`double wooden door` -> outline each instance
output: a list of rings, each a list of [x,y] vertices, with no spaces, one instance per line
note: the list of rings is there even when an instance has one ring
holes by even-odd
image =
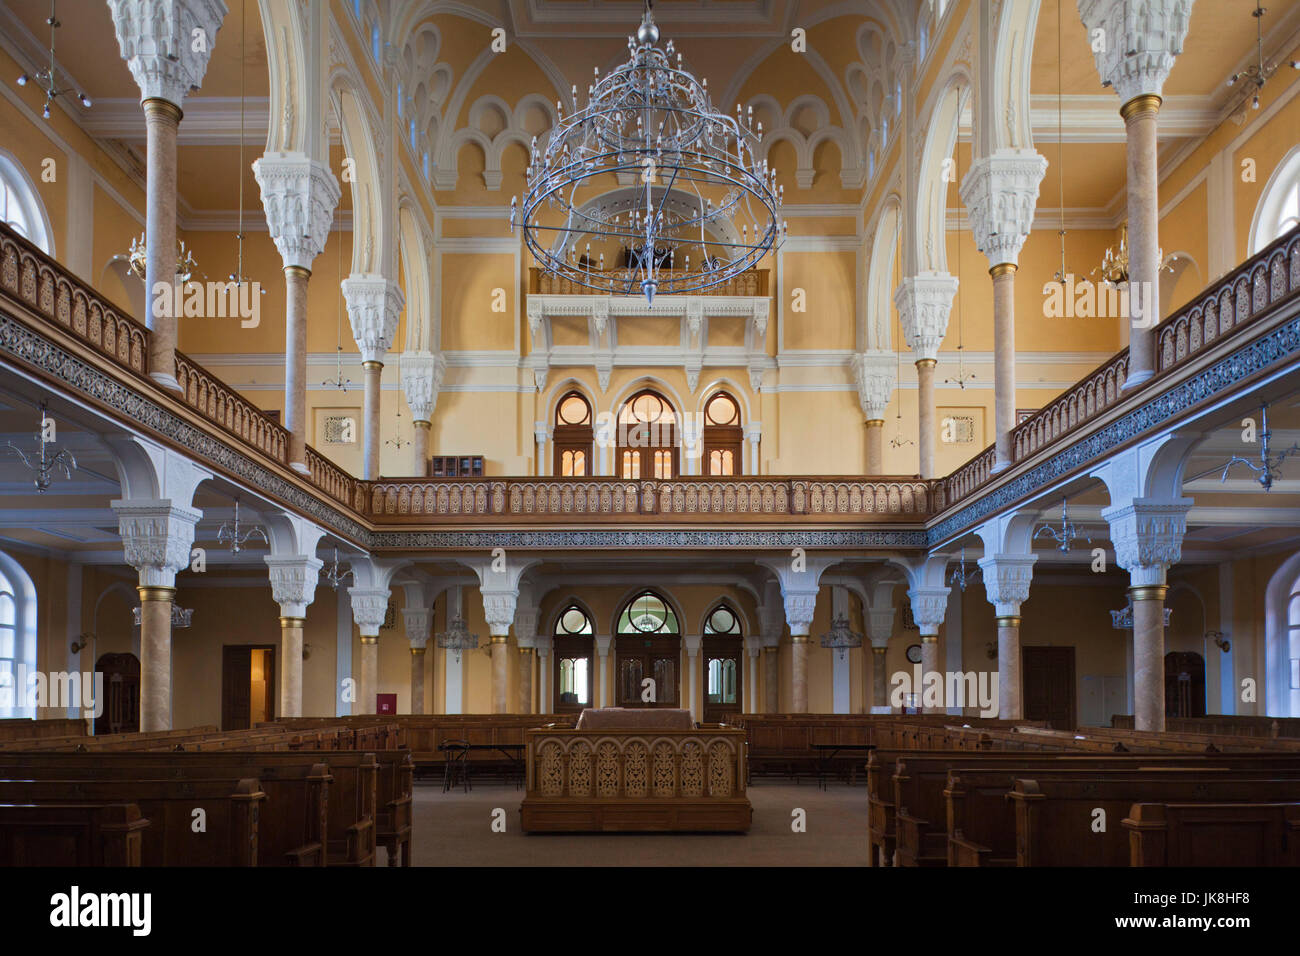
[[[1073,730],[1077,726],[1075,692],[1075,649],[1071,647],[1039,646],[1022,646],[1023,717],[1028,720],[1046,720],[1054,730]]]
[[[275,716],[278,687],[275,674],[275,645],[225,645],[223,649],[222,694],[222,731],[249,729],[256,720],[271,720]]]
[[[678,637],[622,635],[616,637],[615,706],[630,708],[665,707],[681,707],[679,693],[681,645]]]
[[[742,661],[742,642],[739,636],[713,636],[705,635],[702,644],[704,668],[703,722],[708,723],[722,723],[725,719],[743,712]]]

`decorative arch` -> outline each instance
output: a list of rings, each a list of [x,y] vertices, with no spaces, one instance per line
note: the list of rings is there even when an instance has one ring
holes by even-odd
[[[431,279],[429,269],[430,253],[425,234],[418,221],[418,212],[409,198],[404,196],[398,203],[399,246],[405,289],[406,330],[407,336],[406,347],[408,351],[434,351],[434,341],[431,319]]]
[[[346,153],[354,162],[354,177],[351,184],[353,219],[352,274],[383,274],[385,255],[384,203],[374,133],[377,126],[368,114],[365,98],[359,96],[345,73],[336,72],[332,80],[332,89]]]
[[[881,206],[872,239],[867,288],[867,317],[865,333],[865,348],[877,350],[892,349],[893,281],[902,223],[902,202],[897,193],[891,193]]]
[[[554,405],[552,414],[553,442],[554,451],[553,474],[559,477],[586,477],[594,474],[594,437],[595,405],[582,389],[572,388],[561,393]]]
[[[675,478],[680,472],[680,441],[684,425],[681,416],[681,406],[673,403],[662,391],[653,387],[643,387],[615,406],[615,440],[616,444],[615,475],[625,480],[654,479],[663,480]]]
[[[55,256],[53,232],[50,220],[35,183],[12,153],[0,147],[0,216],[6,224],[51,256]],[[144,314],[137,316],[143,321]]]
[[[519,145],[528,153],[534,137],[539,137],[558,122],[558,115],[553,104],[540,94],[531,93],[524,96],[512,107],[502,98],[493,94],[483,94],[470,107],[466,126],[455,131],[437,150],[437,162],[441,177],[439,188],[453,188],[458,178],[458,153],[467,142],[477,144],[484,154],[484,183],[489,190],[499,190],[502,180],[501,157],[508,145]],[[492,111],[501,116],[501,128],[490,134],[480,126]],[[545,129],[536,128],[539,124],[529,124],[530,111],[541,110],[545,117]],[[457,107],[453,103],[448,109],[448,115]]]
[[[1282,563],[1270,580],[1265,594],[1265,683],[1263,697],[1266,715],[1277,717],[1300,717],[1300,551]],[[1234,650],[1240,645],[1234,641]]]
[[[701,424],[703,473],[712,476],[736,476],[744,473],[744,452],[743,415],[740,403],[730,389],[715,388],[707,392],[702,405]]]
[[[1294,146],[1283,158],[1271,175],[1263,190],[1252,219],[1248,255],[1254,255],[1284,233],[1300,224],[1300,146]]]
[[[946,243],[947,191],[955,185],[944,174],[944,160],[952,157],[956,144],[959,118],[969,99],[972,86],[971,78],[964,68],[958,67],[953,70],[930,112],[925,143],[919,156],[917,204],[913,230],[916,273],[947,274]]]

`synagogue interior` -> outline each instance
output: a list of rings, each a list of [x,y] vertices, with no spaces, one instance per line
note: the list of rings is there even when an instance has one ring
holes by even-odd
[[[0,31],[0,766],[0,866],[157,866],[1297,866],[1300,854],[1300,0],[818,0],[2,0]],[[791,839],[793,806],[809,818],[806,838]],[[204,808],[207,840],[191,833],[191,808]]]

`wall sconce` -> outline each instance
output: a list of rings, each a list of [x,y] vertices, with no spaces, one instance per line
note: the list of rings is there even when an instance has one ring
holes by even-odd
[[[1225,633],[1220,631],[1208,631],[1205,636],[1208,639],[1213,640],[1214,644],[1224,653],[1228,653],[1231,649],[1231,645]]]
[[[993,660],[998,660],[998,647],[995,641],[986,642],[985,648],[988,659]]]
[[[304,643],[302,649],[302,656],[303,660],[309,659],[311,654],[311,645],[308,643]]]
[[[78,654],[84,649],[95,639],[94,635],[82,633],[77,640],[71,643],[70,649],[73,654]]]

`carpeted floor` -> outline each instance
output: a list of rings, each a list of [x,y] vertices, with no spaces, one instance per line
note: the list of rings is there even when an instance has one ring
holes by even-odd
[[[519,807],[523,792],[512,785],[488,781],[476,782],[471,792],[442,792],[441,780],[416,781],[413,812],[413,866],[864,866],[867,858],[866,787],[835,782],[822,792],[813,780],[801,783],[755,781],[747,791],[754,809],[752,829],[746,834],[523,834],[519,828]],[[792,832],[793,809],[805,810],[806,832]],[[493,832],[492,823],[495,809],[504,809],[506,832]],[[381,848],[379,866],[387,863]]]

